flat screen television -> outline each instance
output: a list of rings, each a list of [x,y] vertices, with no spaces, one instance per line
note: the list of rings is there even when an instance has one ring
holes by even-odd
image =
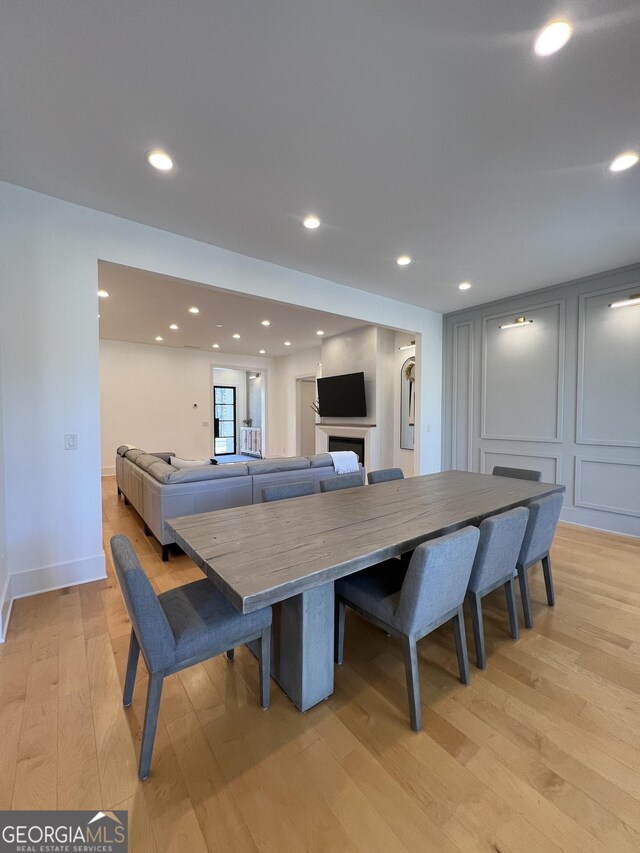
[[[319,402],[319,416],[324,417],[367,417],[364,377],[363,372],[318,378],[317,382]]]

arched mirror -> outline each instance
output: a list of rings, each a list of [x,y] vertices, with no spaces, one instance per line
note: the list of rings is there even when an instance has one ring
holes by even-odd
[[[415,414],[415,356],[410,356],[403,364],[401,370],[401,402],[400,425],[400,447],[403,449],[414,450]]]

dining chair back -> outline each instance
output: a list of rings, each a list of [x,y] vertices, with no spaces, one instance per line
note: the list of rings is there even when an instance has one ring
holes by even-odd
[[[554,607],[555,601],[551,566],[550,551],[563,503],[563,494],[553,494],[529,503],[529,517],[517,564],[523,611],[526,627],[531,628],[533,624],[528,577],[528,570],[540,560],[542,565],[548,606]]]
[[[369,485],[372,485],[393,480],[404,479],[404,474],[401,468],[391,468],[387,469],[383,469],[369,472],[367,476]]]
[[[326,492],[363,486],[362,473],[346,474],[320,480],[320,492]]]
[[[486,661],[482,606],[482,597],[503,585],[505,591],[511,635],[514,639],[518,639],[519,631],[516,610],[514,584],[514,575],[529,515],[528,508],[519,507],[485,519],[479,525],[480,537],[467,591],[467,601],[471,610],[477,666],[481,669],[486,668]]]
[[[535,470],[500,466],[494,466],[492,473],[492,475],[518,479],[528,480],[536,482],[541,482],[542,475],[540,471]]]
[[[463,610],[462,606],[473,563],[480,532],[474,527],[466,527],[458,531],[419,545],[415,550],[408,567],[393,558],[363,571],[336,581],[335,655],[337,664],[342,664],[344,649],[345,610],[348,606],[388,633],[402,640],[409,703],[411,726],[416,732],[422,728],[417,648],[417,641],[447,621],[453,620],[458,665],[460,680],[466,685],[469,681],[469,673]]]
[[[270,502],[310,495],[314,493],[314,484],[311,482],[291,482],[283,484],[266,486],[262,488],[262,502]]]
[[[269,707],[271,607],[266,607],[249,614],[242,614],[220,593],[208,579],[192,582],[157,595],[143,569],[128,538],[119,534],[111,538],[111,549],[116,572],[132,625],[123,697],[125,707],[131,706],[140,651],[148,668],[149,679],[139,764],[139,777],[144,780],[149,777],[163,685],[165,677],[226,651],[228,660],[233,660],[234,647],[256,640],[260,667],[260,703],[263,710]]]

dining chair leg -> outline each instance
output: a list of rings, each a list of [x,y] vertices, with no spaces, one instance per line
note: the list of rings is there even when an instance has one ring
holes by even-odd
[[[158,718],[164,678],[162,674],[150,673],[142,738],[141,751],[139,765],[139,779],[146,780],[149,776]]]
[[[508,614],[511,636],[515,640],[519,639],[519,626],[516,608],[514,581],[512,576],[504,585]]]
[[[344,645],[345,619],[345,603],[341,600],[336,598],[334,623],[334,660],[337,665],[342,665],[343,661]]]
[[[231,648],[233,649],[228,649],[226,652],[226,657],[228,661],[234,661],[234,657],[235,649]]]
[[[453,624],[460,679],[463,684],[470,684],[470,679],[469,666],[467,649],[463,605],[458,608],[457,615],[453,617]]]
[[[545,585],[548,605],[552,608],[555,604],[555,598],[551,567],[550,555],[547,553],[542,559],[542,565]]]
[[[140,651],[140,647],[137,638],[132,628],[131,633],[127,665],[123,695],[123,703],[125,707],[129,707],[132,701],[136,675]]]
[[[262,709],[265,710],[269,708],[270,700],[270,677],[271,655],[271,627],[263,628],[260,643],[260,659],[259,663],[260,671],[260,704]]]
[[[411,728],[415,731],[420,731],[422,727],[420,694],[418,664],[417,647],[416,642],[413,638],[403,635],[402,639],[410,716]]]
[[[474,641],[476,656],[476,666],[483,671],[486,667],[486,661],[481,597],[473,592],[469,592],[467,597],[469,602],[471,612]]]
[[[529,590],[528,569],[518,565],[518,577],[520,588],[523,613],[525,625],[528,629],[533,628],[533,623]]]

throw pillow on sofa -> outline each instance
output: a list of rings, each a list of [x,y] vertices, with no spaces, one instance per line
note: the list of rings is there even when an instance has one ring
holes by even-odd
[[[196,468],[211,465],[211,459],[195,460],[189,460],[173,456],[170,459],[170,464],[174,467],[179,470],[190,468]]]

